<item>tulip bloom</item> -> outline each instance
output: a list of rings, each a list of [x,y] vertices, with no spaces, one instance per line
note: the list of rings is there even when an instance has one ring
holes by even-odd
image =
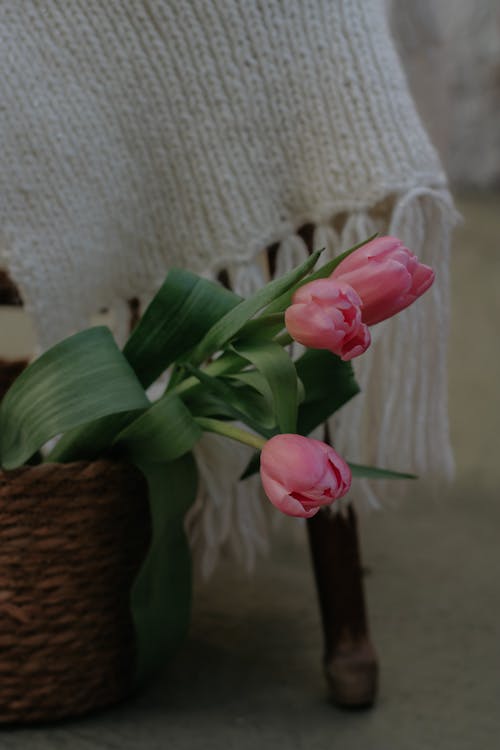
[[[330,277],[338,282],[351,285],[362,300],[362,319],[365,324],[371,326],[392,316],[410,305],[430,287],[434,280],[434,271],[429,267],[419,262],[416,256],[411,252],[396,237],[384,236],[373,240],[357,249],[341,262]]]
[[[346,361],[363,353],[371,342],[369,330],[362,320],[360,296],[348,285],[329,279],[318,279],[302,286],[294,293],[291,306],[285,311],[285,323],[288,331],[295,340],[309,348],[326,349],[336,354]]]
[[[294,434],[279,434],[270,439],[262,448],[260,473],[264,489],[271,503],[284,513],[291,516],[309,518],[316,514],[321,506],[328,505],[348,492],[351,484],[351,472],[345,461],[328,445],[320,441]]]

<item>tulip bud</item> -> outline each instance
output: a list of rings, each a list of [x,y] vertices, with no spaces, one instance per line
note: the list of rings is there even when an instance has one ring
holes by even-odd
[[[330,279],[318,279],[302,286],[294,293],[291,306],[285,311],[285,323],[288,331],[295,340],[309,348],[326,349],[336,354],[346,361],[360,355],[368,348],[371,339],[367,326],[363,323],[361,313],[361,300],[357,293],[347,284],[340,284]]]
[[[328,505],[347,493],[351,484],[351,472],[345,461],[328,445],[320,441],[294,434],[279,434],[270,439],[262,448],[260,473],[264,489],[271,503],[284,513],[291,516],[309,518],[316,514],[321,506]]]
[[[346,283],[353,287],[361,299],[362,320],[367,325],[371,326],[392,316],[410,305],[430,287],[434,280],[434,271],[429,267],[419,262],[416,256],[403,245],[399,239],[389,236],[385,236],[373,240],[357,249],[341,262],[330,277],[340,283]]]

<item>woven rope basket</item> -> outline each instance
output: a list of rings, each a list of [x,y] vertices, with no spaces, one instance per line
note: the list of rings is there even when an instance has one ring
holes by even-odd
[[[48,464],[0,473],[0,722],[48,721],[82,714],[122,700],[131,690],[135,662],[134,632],[129,609],[129,595],[132,582],[145,555],[150,534],[146,487],[143,476],[126,464],[102,460],[67,464]]]

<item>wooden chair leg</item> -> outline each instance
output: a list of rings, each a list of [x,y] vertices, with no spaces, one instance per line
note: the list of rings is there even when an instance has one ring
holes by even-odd
[[[18,306],[22,306],[22,301],[18,290],[13,281],[11,280],[6,271],[0,269],[0,305]]]
[[[24,370],[28,363],[26,359],[8,360],[0,358],[0,399],[2,398],[19,374]],[[22,306],[22,301],[18,291],[15,285],[8,275],[6,271],[0,269],[0,306]]]
[[[28,363],[27,360],[11,360],[13,361],[5,360],[0,358],[0,400],[1,400],[14,381],[18,376],[24,370]]]
[[[376,697],[378,677],[377,657],[369,636],[363,584],[356,516],[351,504],[346,512],[332,513],[321,511],[307,521],[309,540],[322,618],[324,637],[324,670],[332,700],[340,706],[351,708],[372,707]]]

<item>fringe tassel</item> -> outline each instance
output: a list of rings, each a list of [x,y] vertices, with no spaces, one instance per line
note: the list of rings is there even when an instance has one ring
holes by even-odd
[[[449,259],[451,231],[458,218],[447,192],[419,188],[406,194],[395,203],[388,225],[377,227],[370,223],[360,226],[396,235],[426,263],[436,270],[436,281],[429,293],[414,306],[372,330],[374,342],[368,353],[355,362],[355,370],[362,392],[332,420],[331,429],[335,445],[341,454],[352,461],[417,473],[437,486],[435,481],[452,478],[454,467],[448,428],[446,364],[449,308]],[[404,493],[406,483],[359,480],[353,483],[353,495],[358,503],[375,507],[379,506],[379,499],[388,495],[393,499]],[[362,239],[357,230],[349,239],[349,245]]]
[[[229,555],[249,570],[253,568],[257,554],[267,554],[269,546],[270,503],[264,498],[258,474],[241,482],[237,481],[252,456],[252,450],[246,446],[227,440],[215,434],[205,434],[194,449],[200,477],[200,487],[197,499],[187,518],[186,525],[196,567],[200,568],[204,577],[209,577],[215,568],[220,555]]]

